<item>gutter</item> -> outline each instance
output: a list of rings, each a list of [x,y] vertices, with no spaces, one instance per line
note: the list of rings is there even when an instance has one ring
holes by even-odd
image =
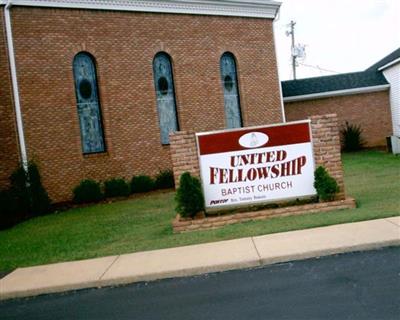
[[[284,97],[283,100],[285,102],[291,102],[309,100],[326,98],[338,96],[342,96],[358,94],[363,93],[369,93],[388,90],[390,88],[390,84],[381,85],[366,87],[356,88],[340,90],[324,92],[302,95]]]
[[[22,163],[23,168],[27,171],[28,167],[28,162],[26,148],[22,116],[21,109],[19,92],[17,76],[16,65],[14,50],[12,30],[11,22],[10,9],[12,6],[12,0],[7,0],[4,10],[5,25],[7,40],[8,55],[9,59],[11,76],[14,102],[15,112],[17,127],[18,137],[20,149],[20,155]]]
[[[140,0],[68,0],[13,0],[13,6],[25,6],[55,8],[85,9],[100,10],[133,11],[141,12],[170,13],[204,15],[234,16],[243,17],[263,18],[274,19],[281,4],[280,2],[268,0]],[[8,0],[0,0],[0,4],[4,2]]]
[[[275,26],[276,26],[275,22],[279,21],[280,17],[280,8],[278,8],[274,21],[273,26],[273,33],[274,49],[275,53],[276,69],[278,80],[279,93],[281,109],[282,121],[284,124],[286,121],[286,116],[284,106],[284,100],[283,95],[281,82],[279,74],[279,63],[277,57],[278,57],[277,48],[277,44],[275,34],[276,34],[275,30]]]

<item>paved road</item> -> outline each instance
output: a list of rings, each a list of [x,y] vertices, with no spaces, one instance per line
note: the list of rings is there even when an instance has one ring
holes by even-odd
[[[208,319],[245,319],[375,319],[400,319],[400,247],[374,251],[354,253],[275,265],[257,269],[227,272],[187,278],[165,280],[148,283],[141,283],[122,287],[86,290],[64,294],[41,296],[34,298],[0,302],[0,319],[141,319],[175,319]]]

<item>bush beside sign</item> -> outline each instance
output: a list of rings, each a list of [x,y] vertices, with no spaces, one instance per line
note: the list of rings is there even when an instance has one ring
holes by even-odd
[[[315,166],[314,162],[310,121],[302,121],[277,125],[200,133],[196,134],[201,176],[206,208],[213,209],[267,203],[313,196],[317,194],[313,185]]]

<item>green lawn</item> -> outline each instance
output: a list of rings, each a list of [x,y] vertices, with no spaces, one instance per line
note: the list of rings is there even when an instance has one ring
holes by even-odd
[[[0,271],[7,271],[19,267],[126,253],[243,237],[356,221],[400,215],[400,157],[377,151],[366,151],[359,153],[343,155],[347,193],[358,200],[359,209],[351,210],[344,210],[331,213],[325,213],[292,217],[273,218],[268,220],[242,223],[228,226],[215,230],[178,234],[172,234],[171,220],[174,216],[174,192],[160,193],[113,203],[94,205],[89,207],[73,209],[63,212],[36,218],[4,231],[0,231]]]

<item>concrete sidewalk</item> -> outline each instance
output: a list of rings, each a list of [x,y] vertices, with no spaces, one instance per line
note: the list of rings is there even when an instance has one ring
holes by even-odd
[[[371,249],[393,245],[400,245],[400,217],[389,218],[337,225],[233,240],[137,253],[86,260],[18,269],[0,280],[0,300],[21,297],[79,289],[115,285],[166,278],[187,276],[213,272],[260,266],[275,263],[346,252]]]

